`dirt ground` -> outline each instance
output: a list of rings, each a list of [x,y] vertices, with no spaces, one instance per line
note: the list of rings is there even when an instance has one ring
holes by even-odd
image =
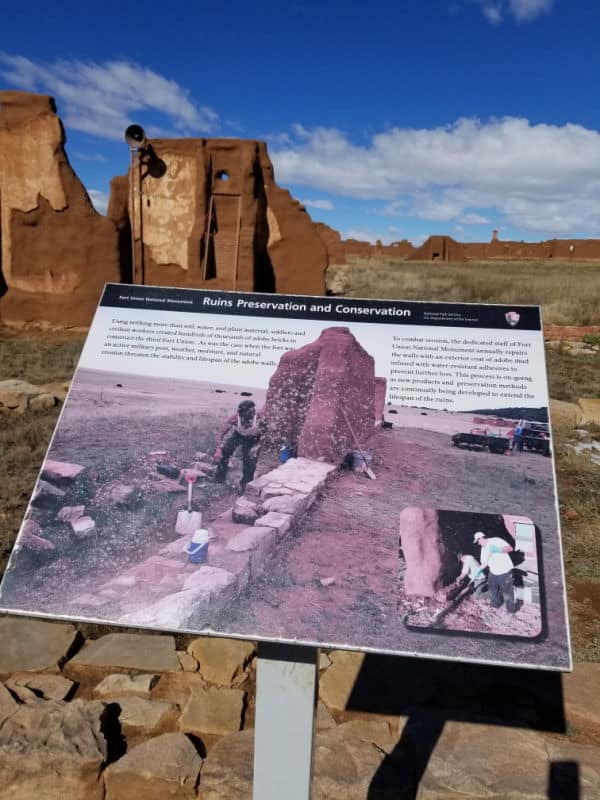
[[[564,666],[567,662],[565,623],[550,460],[531,452],[504,456],[452,448],[448,434],[414,428],[380,430],[374,440],[376,482],[348,470],[335,479],[289,539],[272,569],[247,592],[233,612],[240,630],[289,638],[285,632],[294,631],[300,640],[319,641],[337,646],[354,645],[415,653],[434,652],[443,655]],[[486,638],[408,631],[402,622],[408,603],[398,585],[403,569],[398,546],[398,520],[401,509],[411,505],[463,511],[533,515],[533,509],[541,511],[534,520],[541,530],[546,579],[548,638],[536,644],[526,639]],[[521,609],[514,617],[503,610],[491,610],[487,602],[468,600],[460,611],[461,620],[476,613],[478,629],[483,632],[504,627],[507,633],[526,637],[540,628],[530,607]],[[439,608],[432,602],[432,614]]]
[[[7,571],[2,600],[16,607],[64,613],[68,599],[90,591],[115,574],[153,554],[176,537],[175,528],[177,513],[186,507],[186,492],[161,491],[156,463],[165,463],[181,468],[194,466],[196,452],[213,453],[221,429],[242,398],[239,392],[250,391],[259,408],[264,402],[264,391],[229,385],[215,386],[198,382],[166,380],[88,370],[79,370],[50,449],[48,458],[78,464],[87,468],[84,477],[65,495],[64,505],[83,505],[96,524],[96,535],[84,540],[75,540],[66,524],[58,521],[54,511],[33,509],[31,517],[43,527],[43,536],[55,545],[55,552],[33,555],[22,549]],[[232,506],[236,496],[236,486],[241,476],[241,466],[234,455],[226,484],[199,482],[194,485],[193,505],[208,521]],[[119,484],[137,487],[139,500],[126,507],[110,506],[106,499],[112,489]],[[259,470],[268,471],[274,459],[266,452],[259,461]]]

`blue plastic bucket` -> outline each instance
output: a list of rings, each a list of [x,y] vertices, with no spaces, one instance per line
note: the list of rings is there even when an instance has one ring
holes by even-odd
[[[188,559],[190,563],[198,564],[206,561],[208,555],[209,533],[207,529],[198,529],[193,535],[191,540],[186,547],[184,552],[188,555]]]
[[[198,544],[190,543],[187,547],[185,551],[188,555],[188,559],[190,563],[198,564],[206,561],[208,554],[208,543],[204,544]]]

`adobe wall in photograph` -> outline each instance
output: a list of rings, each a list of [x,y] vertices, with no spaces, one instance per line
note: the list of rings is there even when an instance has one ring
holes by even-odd
[[[283,355],[269,383],[264,412],[270,423],[269,436],[272,444],[278,447],[287,442],[296,444],[298,455],[317,460],[338,464],[357,447],[355,436],[361,446],[365,448],[376,430],[376,408],[381,407],[381,379],[375,378],[373,357],[367,353],[347,327],[333,326],[324,330],[315,341]]]
[[[0,318],[4,321],[47,322],[72,326],[88,326],[104,282],[128,282],[185,287],[323,295],[328,252],[305,208],[276,184],[265,142],[236,139],[153,139],[140,159],[137,153],[128,174],[112,179],[107,217],[96,212],[84,187],[69,164],[65,149],[65,133],[52,98],[25,92],[0,92]]]

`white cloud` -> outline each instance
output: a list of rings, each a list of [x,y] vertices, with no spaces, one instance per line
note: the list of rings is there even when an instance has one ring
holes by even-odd
[[[510,225],[541,234],[592,234],[600,227],[600,133],[577,125],[530,124],[526,119],[502,118],[482,122],[476,119],[461,119],[447,126],[430,129],[395,128],[375,135],[366,146],[357,146],[340,130],[299,128],[294,133],[292,144],[273,150],[272,155],[278,182],[309,186],[315,190],[354,198],[387,201],[378,213],[393,217],[414,216],[439,222],[458,221],[467,214],[474,214],[485,220],[498,226],[497,216]]]
[[[548,13],[552,8],[554,4],[554,0],[474,0],[480,7],[482,13],[491,24],[498,25],[504,20],[506,16],[511,16],[518,22],[530,22],[542,15]]]
[[[510,0],[509,5],[510,11],[517,21],[529,21],[541,15],[550,11],[555,0]]]
[[[340,235],[343,240],[352,239],[373,244],[379,241],[384,245],[389,245],[395,241],[406,238],[405,236],[399,237],[398,234],[399,229],[395,229],[391,226],[387,229],[390,233],[385,233],[381,231],[374,231],[370,229],[353,229],[343,230]],[[410,238],[414,245],[416,240],[420,245],[428,237],[424,236],[417,236],[416,239]]]
[[[303,205],[309,208],[314,208],[320,210],[324,210],[329,211],[334,210],[335,207],[331,200],[325,199],[311,199],[307,200],[299,200]]]
[[[375,244],[377,240],[381,240],[381,233],[366,229],[349,229],[341,232],[342,239],[352,239],[364,242],[368,242]]]
[[[121,60],[100,63],[62,60],[47,64],[0,51],[1,76],[10,84],[20,89],[49,93],[57,100],[61,117],[66,127],[110,139],[121,140],[125,129],[141,113],[150,111],[159,114],[165,123],[164,130],[181,135],[212,132],[219,118],[214,110],[194,104],[186,89],[157,73],[133,62]]]
[[[88,189],[88,194],[93,205],[97,212],[105,215],[107,211],[108,203],[108,196],[106,192],[100,190],[94,189]]]
[[[500,24],[503,20],[503,12],[500,3],[491,3],[485,2],[481,4],[482,14],[493,24]]]
[[[460,217],[459,222],[463,225],[477,225],[490,224],[492,220],[480,214],[471,212],[465,214]]]

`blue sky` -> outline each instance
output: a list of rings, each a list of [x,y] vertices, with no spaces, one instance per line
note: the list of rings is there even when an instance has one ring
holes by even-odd
[[[109,0],[94,6],[82,3],[4,0],[0,36],[0,87],[36,91],[53,95],[66,128],[68,157],[99,208],[105,205],[110,178],[127,170],[129,153],[122,136],[127,123],[138,122],[155,136],[229,136],[267,140],[277,181],[305,204],[313,219],[325,221],[347,237],[421,242],[429,233],[447,233],[465,241],[487,241],[496,227],[502,238],[534,240],[560,236],[600,236],[600,107],[595,90],[600,69],[600,49],[597,45],[600,11],[595,0],[401,0],[369,3],[317,2],[126,3]]]

